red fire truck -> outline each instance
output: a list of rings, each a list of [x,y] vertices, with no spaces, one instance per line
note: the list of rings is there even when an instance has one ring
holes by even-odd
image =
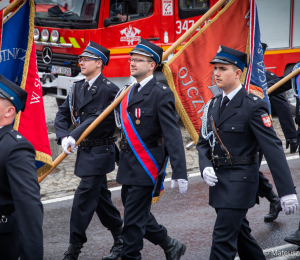
[[[73,82],[82,78],[78,61],[78,57],[90,40],[94,41],[111,50],[109,66],[104,69],[104,75],[120,87],[134,80],[130,76],[128,57],[128,53],[138,41],[140,37],[148,40],[160,46],[165,50],[196,22],[218,0],[89,0],[35,0],[36,5],[35,28],[34,34],[38,63],[38,69],[42,84],[44,93],[56,97],[59,103],[65,99]],[[266,68],[281,76],[286,70],[291,70],[293,65],[300,60],[300,0],[256,0],[257,3],[262,39],[269,46],[265,56]],[[160,68],[155,74],[161,81],[165,80]]]

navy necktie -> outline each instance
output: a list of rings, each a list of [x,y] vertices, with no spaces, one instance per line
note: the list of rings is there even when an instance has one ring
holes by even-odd
[[[85,96],[88,90],[89,85],[88,81],[85,81],[83,85],[84,92],[84,96]]]
[[[225,96],[222,101],[222,103],[220,109],[220,116],[222,114],[226,107],[226,106],[230,100],[227,96]]]
[[[131,95],[131,99],[132,99],[134,95],[138,92],[138,87],[139,89],[140,85],[139,83],[136,83],[133,87]]]

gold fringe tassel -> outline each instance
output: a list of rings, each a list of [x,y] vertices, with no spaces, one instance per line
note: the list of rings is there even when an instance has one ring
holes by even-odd
[[[174,82],[172,72],[169,66],[196,38],[207,29],[209,25],[216,21],[220,15],[224,13],[235,1],[233,0],[226,4],[226,6],[210,21],[196,34],[181,48],[179,52],[174,55],[166,64],[164,64],[163,72],[167,80],[168,84],[170,88],[174,93],[175,99],[175,105],[178,112],[182,120],[192,139],[195,145],[196,145],[198,141],[199,135],[195,129],[184,107],[183,106],[181,101],[176,91],[175,83]]]
[[[161,194],[157,197],[153,197],[152,200],[152,204],[154,204],[158,202],[160,198],[164,195],[165,190],[163,190],[159,193]]]
[[[45,173],[52,168],[53,163],[52,161],[52,157],[49,155],[42,152],[37,151],[36,154],[35,160],[38,161],[40,161],[46,164],[42,166],[42,167],[37,170],[38,177],[40,177]]]

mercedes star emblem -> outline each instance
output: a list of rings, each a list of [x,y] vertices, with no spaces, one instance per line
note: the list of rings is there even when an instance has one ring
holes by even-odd
[[[45,64],[49,64],[51,62],[52,58],[52,51],[50,47],[45,47],[42,52],[42,58]]]

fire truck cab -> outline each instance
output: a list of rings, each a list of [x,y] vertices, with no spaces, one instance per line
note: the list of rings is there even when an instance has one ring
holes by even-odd
[[[35,0],[36,4],[35,29],[34,36],[37,54],[38,69],[44,93],[55,97],[61,102],[67,97],[68,91],[73,82],[82,79],[78,62],[78,55],[82,53],[87,44],[91,40],[111,50],[111,57],[108,66],[104,68],[103,74],[120,87],[133,81],[130,75],[128,60],[130,50],[137,44],[140,37],[159,45],[165,50],[195,23],[217,0],[109,0]],[[159,67],[155,74],[161,80],[165,80]]]
[[[108,66],[104,68],[103,74],[120,87],[133,81],[130,75],[128,60],[130,51],[137,43],[140,37],[159,45],[165,50],[193,25],[217,0],[87,0],[35,0],[36,5],[35,28],[34,35],[37,54],[38,69],[44,93],[56,97],[61,103],[67,96],[69,88],[75,80],[83,79],[78,62],[78,58],[90,40],[94,41],[111,50],[111,57]],[[300,15],[300,0],[295,0],[256,0],[260,24],[262,41],[268,44],[268,48],[265,54],[265,67],[280,76],[291,71],[294,64],[300,61]],[[159,66],[156,75],[159,80],[166,82]],[[293,95],[288,95],[289,100],[293,107],[295,102]]]

